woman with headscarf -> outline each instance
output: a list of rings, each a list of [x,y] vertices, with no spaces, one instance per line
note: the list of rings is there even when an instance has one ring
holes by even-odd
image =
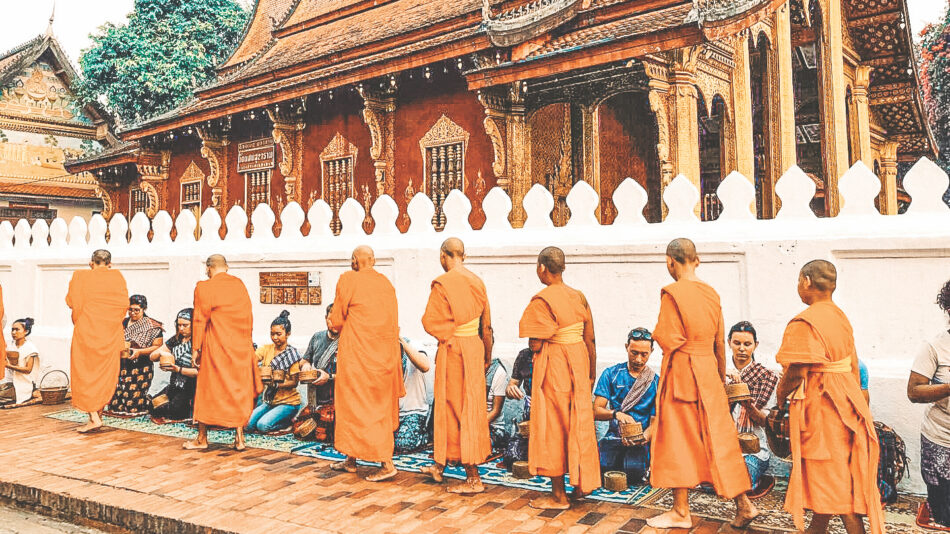
[[[284,376],[282,380],[268,381],[245,428],[246,432],[270,433],[289,427],[302,402],[301,397],[297,390],[299,372],[306,363],[305,369],[310,367],[298,350],[287,343],[291,330],[288,311],[284,310],[271,324],[270,333],[272,344],[260,347],[256,352],[259,365],[263,367],[269,367],[275,372],[280,371]]]
[[[174,357],[174,363],[170,365],[162,365],[161,369],[171,373],[168,386],[158,393],[154,398],[158,398],[164,395],[168,401],[156,407],[152,404],[149,405],[150,416],[157,422],[190,420],[192,416],[198,371],[193,365],[192,358],[192,322],[193,308],[185,308],[178,313],[176,319],[176,335],[172,337],[159,349],[152,353],[150,359],[158,362],[163,355],[169,355]]]
[[[31,332],[35,321],[31,318],[17,319],[11,327],[12,342],[6,346],[7,358],[3,363],[6,370],[6,376],[0,383],[0,402],[12,402],[16,404],[21,404],[31,399],[38,384],[40,368],[38,350],[32,342],[27,339]],[[17,352],[16,363],[9,358],[9,354]]]
[[[125,330],[125,339],[129,347],[129,351],[122,356],[119,378],[116,390],[106,412],[111,415],[126,416],[148,415],[149,398],[147,394],[150,388],[154,373],[151,355],[163,345],[163,324],[147,316],[147,298],[142,295],[132,295],[129,300],[128,316],[123,323]]]

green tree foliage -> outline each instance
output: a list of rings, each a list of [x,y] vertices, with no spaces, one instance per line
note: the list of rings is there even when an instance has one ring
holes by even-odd
[[[195,88],[213,79],[216,64],[226,58],[238,43],[243,33],[248,13],[237,0],[135,0],[134,9],[124,25],[104,24],[92,37],[93,45],[82,52],[79,63],[84,77],[75,90],[85,102],[97,100],[124,123],[133,123],[169,110],[187,100]]]
[[[950,172],[950,12],[948,12],[941,23],[928,25],[922,32],[922,39],[918,49],[921,82],[921,86],[930,124],[940,153],[937,163],[946,171]],[[950,204],[950,189],[944,196],[944,201]]]

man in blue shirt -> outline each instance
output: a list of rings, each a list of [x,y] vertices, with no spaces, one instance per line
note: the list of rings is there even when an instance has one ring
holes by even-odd
[[[649,449],[648,444],[651,434],[650,425],[655,414],[655,403],[659,377],[646,363],[653,351],[653,340],[650,331],[644,328],[636,328],[628,334],[626,345],[628,360],[605,369],[601,375],[594,391],[594,415],[596,420],[609,421],[609,429],[606,435],[599,443],[601,471],[624,471],[629,484],[639,484],[646,478],[649,465]],[[638,422],[643,426],[645,442],[637,443],[626,443],[620,438],[619,425],[621,423]]]

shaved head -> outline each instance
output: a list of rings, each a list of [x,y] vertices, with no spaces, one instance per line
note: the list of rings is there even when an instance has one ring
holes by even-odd
[[[813,287],[819,291],[828,292],[833,292],[836,288],[837,274],[835,266],[831,262],[824,260],[814,260],[809,262],[801,269],[800,276],[804,279],[810,280]]]
[[[556,247],[547,247],[540,252],[538,259],[538,264],[543,266],[550,273],[556,275],[563,273],[566,267],[566,264],[564,252],[560,249]]]
[[[464,257],[465,253],[464,243],[458,238],[453,237],[445,240],[441,247],[441,252],[452,258],[460,258]]]
[[[354,249],[351,258],[351,267],[356,271],[366,268],[373,267],[375,264],[375,255],[373,250],[370,246],[362,245]]]
[[[206,266],[210,268],[224,268],[228,267],[226,259],[223,255],[217,254],[213,254],[207,258],[206,262]]]
[[[684,238],[678,238],[670,242],[667,247],[666,255],[678,263],[684,265],[696,262],[699,259],[697,254],[695,245],[690,239]]]
[[[112,256],[110,252],[104,249],[99,249],[94,251],[91,257],[91,263],[98,265],[111,265]]]

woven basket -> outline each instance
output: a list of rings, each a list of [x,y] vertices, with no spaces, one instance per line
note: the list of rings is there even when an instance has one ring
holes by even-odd
[[[738,436],[740,447],[743,454],[755,454],[759,452],[761,448],[760,440],[754,433],[739,433]]]
[[[790,432],[789,414],[787,410],[776,406],[770,410],[765,427],[767,441],[769,449],[774,455],[787,460],[791,459],[791,448],[789,436]]]
[[[748,384],[740,382],[726,384],[725,389],[729,403],[734,403],[743,402],[747,400],[751,400],[751,393]]]
[[[622,492],[627,490],[629,486],[628,485],[627,477],[626,473],[619,471],[609,471],[604,474],[604,488],[613,492]]]
[[[69,388],[69,377],[64,371],[58,370],[54,370],[45,374],[40,381],[40,385],[39,389],[41,396],[41,403],[44,405],[56,405],[64,402]],[[66,385],[58,387],[44,387],[47,377],[55,373],[62,374],[66,379]]]
[[[512,473],[515,478],[520,479],[528,479],[532,478],[532,476],[529,469],[528,462],[524,461],[517,461],[512,464]]]
[[[620,436],[631,441],[643,441],[643,429],[641,424],[637,422],[630,423],[618,423]]]
[[[162,354],[159,359],[160,366],[165,367],[171,367],[175,365],[175,357],[170,354]]]
[[[518,430],[521,435],[526,438],[529,438],[530,434],[530,421],[526,420],[518,423]]]
[[[313,369],[305,371],[300,371],[298,375],[299,381],[305,383],[310,383],[316,381],[320,376],[321,371],[318,369]]]
[[[15,366],[19,365],[19,351],[8,350],[5,354],[9,364]]]
[[[299,439],[305,440],[313,438],[314,435],[317,429],[317,423],[311,418],[307,418],[294,426],[293,433]]]

